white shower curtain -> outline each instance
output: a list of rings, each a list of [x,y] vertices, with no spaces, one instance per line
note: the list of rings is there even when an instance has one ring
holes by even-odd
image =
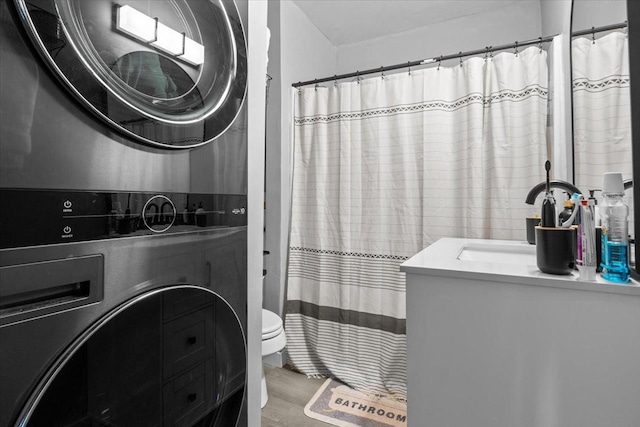
[[[309,375],[332,376],[363,392],[406,399],[405,279],[397,267],[405,260],[441,237],[499,238],[525,240],[525,217],[530,213],[524,202],[528,189],[542,181],[546,156],[547,74],[546,53],[532,47],[518,54],[500,53],[491,59],[473,58],[456,65],[370,78],[357,82],[300,89],[295,106],[295,150],[286,330],[290,360],[296,368]]]
[[[602,189],[603,173],[613,171],[621,172],[625,179],[632,179],[631,142],[631,126],[628,39],[625,33],[615,32],[593,41],[590,37],[582,37],[572,40],[574,139],[575,183],[584,192],[590,189]]]

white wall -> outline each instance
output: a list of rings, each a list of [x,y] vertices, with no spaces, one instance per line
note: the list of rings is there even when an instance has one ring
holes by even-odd
[[[269,1],[269,20],[268,25],[272,33],[272,40],[269,55],[269,74],[273,76],[269,93],[269,104],[267,108],[267,169],[266,173],[265,248],[271,253],[264,258],[266,271],[264,307],[282,315],[285,296],[286,257],[288,244],[291,153],[291,85],[295,82],[336,74],[336,49],[297,6],[290,1]]]
[[[370,69],[417,60],[452,54],[461,51],[481,49],[487,46],[494,46],[507,44],[517,41],[531,40],[546,35],[541,33],[541,13],[539,0],[523,0],[503,8],[483,14],[468,16],[385,37],[338,47],[338,73],[346,73],[366,69]]]

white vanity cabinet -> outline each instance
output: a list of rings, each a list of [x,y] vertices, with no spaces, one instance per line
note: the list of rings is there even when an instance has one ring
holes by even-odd
[[[640,285],[636,282],[626,285],[610,284],[598,278],[596,282],[579,282],[576,275],[554,276],[539,272],[535,263],[535,247],[524,242],[460,239],[441,239],[401,265],[407,279],[408,420],[410,427],[640,427]]]

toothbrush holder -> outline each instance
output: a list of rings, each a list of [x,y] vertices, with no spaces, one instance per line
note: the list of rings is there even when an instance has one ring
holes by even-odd
[[[575,227],[568,228],[560,227],[547,227],[535,226],[536,242],[536,256],[538,268],[544,273],[559,275],[567,275],[572,273],[575,267],[576,249],[576,231]]]

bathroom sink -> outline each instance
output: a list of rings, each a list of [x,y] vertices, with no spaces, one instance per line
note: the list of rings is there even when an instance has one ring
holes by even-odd
[[[466,243],[459,252],[457,259],[463,261],[469,261],[504,264],[536,265],[536,257],[535,246],[527,243],[517,244],[506,244],[499,242],[494,242],[490,241],[474,242]]]

